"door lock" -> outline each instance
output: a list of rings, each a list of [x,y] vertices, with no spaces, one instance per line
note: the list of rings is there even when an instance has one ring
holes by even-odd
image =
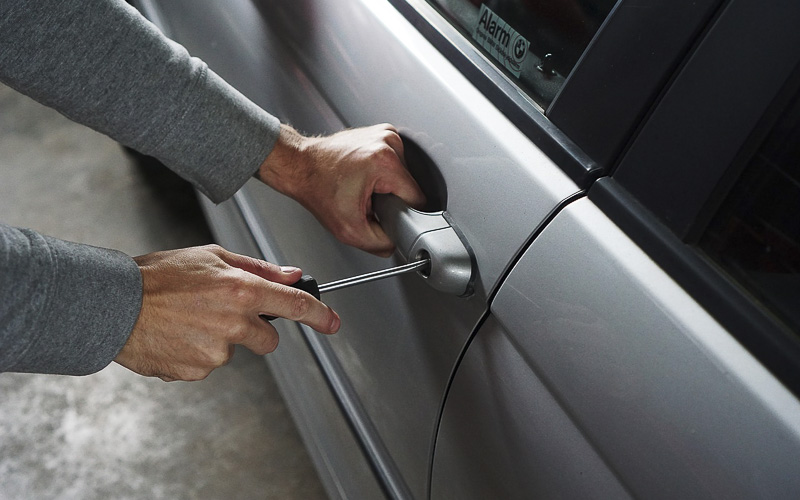
[[[408,262],[430,259],[430,265],[419,272],[429,285],[440,291],[459,296],[470,296],[473,292],[473,278],[474,260],[467,244],[445,217],[444,212],[421,212],[410,207],[394,195],[380,194],[373,196],[373,209],[383,229],[395,244],[398,252]]]

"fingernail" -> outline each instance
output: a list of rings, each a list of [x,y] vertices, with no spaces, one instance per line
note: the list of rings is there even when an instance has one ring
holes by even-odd
[[[341,323],[341,321],[338,315],[339,314],[334,313],[334,317],[331,323],[330,328],[331,333],[335,333],[339,330]]]
[[[299,268],[292,266],[281,266],[281,268],[280,268],[283,273],[290,274],[299,270]]]

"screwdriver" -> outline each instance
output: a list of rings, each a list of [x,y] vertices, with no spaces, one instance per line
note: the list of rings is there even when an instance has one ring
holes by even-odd
[[[390,268],[343,279],[319,285],[316,280],[310,275],[304,275],[295,283],[290,286],[304,291],[310,294],[320,301],[321,294],[358,285],[391,277],[425,268],[430,265],[430,259],[428,258],[410,263]],[[277,318],[274,316],[261,315],[262,318],[270,321]]]

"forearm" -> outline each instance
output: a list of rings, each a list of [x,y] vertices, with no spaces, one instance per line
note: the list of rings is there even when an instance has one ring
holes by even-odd
[[[32,231],[0,226],[0,371],[32,372],[80,375],[96,372],[111,362],[125,343],[139,315],[142,297],[141,273],[133,259],[119,252],[66,242],[42,236]]]
[[[278,121],[232,88],[197,59],[190,57],[184,48],[166,38],[153,26],[122,0],[5,0],[0,7],[0,79],[12,87],[59,111],[74,120],[89,126],[139,151],[156,157],[192,183],[213,200],[219,202],[230,196],[253,175],[271,151],[279,131]]]

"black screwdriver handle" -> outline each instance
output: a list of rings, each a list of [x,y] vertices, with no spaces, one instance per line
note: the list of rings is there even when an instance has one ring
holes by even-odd
[[[318,284],[315,278],[310,275],[303,275],[297,282],[291,285],[293,287],[304,291],[312,295],[319,301],[321,296],[319,289]]]
[[[314,296],[318,301],[321,297],[316,279],[309,275],[303,275],[299,280],[290,286],[304,291]],[[263,314],[259,316],[266,321],[271,321],[277,318],[276,316],[269,316]]]

